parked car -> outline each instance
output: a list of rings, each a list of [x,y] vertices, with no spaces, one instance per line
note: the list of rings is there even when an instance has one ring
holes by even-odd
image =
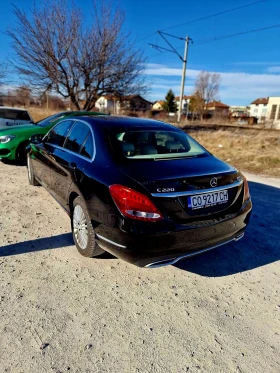
[[[249,220],[252,205],[247,180],[238,170],[215,157],[184,132],[174,126],[154,120],[120,117],[97,117],[81,116],[60,120],[44,138],[33,139],[27,159],[29,184],[34,185],[42,184],[68,213],[71,220],[74,241],[79,252],[86,257],[93,257],[107,251],[120,258],[142,267],[157,267],[174,263],[181,259],[205,252],[223,244],[242,238]]]
[[[26,162],[26,147],[29,143],[30,137],[34,135],[45,135],[55,124],[59,119],[75,115],[79,115],[83,114],[90,113],[94,115],[101,115],[102,113],[89,112],[73,111],[63,111],[50,116],[34,124],[23,125],[19,126],[0,130],[0,160],[15,160],[21,163]]]
[[[34,123],[32,118],[28,111],[24,109],[8,107],[0,107],[0,130],[12,127],[19,126],[27,124]]]

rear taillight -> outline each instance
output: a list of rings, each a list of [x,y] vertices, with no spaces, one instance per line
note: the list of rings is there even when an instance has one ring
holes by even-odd
[[[151,222],[155,222],[164,218],[153,203],[146,195],[124,186],[115,184],[109,187],[110,193],[116,205],[122,214],[127,217],[131,219],[144,221]]]
[[[248,185],[247,179],[243,176],[244,188],[244,190],[243,203],[250,198],[249,186]]]

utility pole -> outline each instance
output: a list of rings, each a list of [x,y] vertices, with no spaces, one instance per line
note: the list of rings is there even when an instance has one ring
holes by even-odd
[[[178,114],[178,122],[180,122],[181,118],[182,107],[182,103],[184,94],[184,90],[185,80],[186,70],[188,51],[189,38],[187,35],[185,42],[185,48],[183,62],[182,78],[181,82],[180,99]]]
[[[186,36],[185,40],[184,38],[175,36],[161,31],[158,31],[159,34],[171,48],[171,50],[157,45],[152,44],[148,43],[154,48],[159,50],[163,50],[177,54],[177,55],[183,63],[182,76],[181,84],[180,97],[178,114],[178,118],[177,121],[179,122],[181,118],[182,106],[182,104],[184,92],[185,79],[187,62],[188,50],[189,41],[193,41],[192,40],[189,36]],[[184,54],[183,58],[171,44],[164,35],[175,38],[180,40],[184,40],[185,41],[185,46]]]

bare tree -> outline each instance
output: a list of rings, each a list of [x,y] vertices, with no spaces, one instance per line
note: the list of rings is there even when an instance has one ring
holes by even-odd
[[[21,106],[26,107],[30,105],[32,98],[31,89],[25,85],[23,85],[19,87],[14,91],[14,96],[16,99],[16,104]]]
[[[213,73],[205,71],[201,71],[198,76],[195,83],[195,91],[198,96],[203,99],[204,99],[205,103],[211,102],[212,101],[218,96],[221,80],[221,76],[217,73]]]
[[[13,47],[17,56],[15,66],[19,72],[25,76],[32,85],[39,89],[46,90],[52,89],[65,98],[69,98],[77,109],[89,110],[93,108],[97,99],[104,94],[111,94],[120,96],[130,94],[143,94],[146,88],[143,76],[144,66],[143,54],[133,46],[130,35],[123,31],[124,16],[120,10],[114,7],[112,2],[104,0],[93,0],[92,22],[90,26],[85,26],[84,18],[81,11],[75,3],[67,0],[45,0],[43,7],[33,6],[28,15],[15,6],[14,11],[17,21],[15,28],[8,30],[7,34],[11,37]]]
[[[0,87],[4,85],[4,83],[7,79],[7,72],[8,70],[6,65],[2,63],[0,65]]]
[[[203,98],[201,97],[199,92],[196,91],[191,97],[190,101],[189,110],[192,114],[192,118],[197,117],[198,115],[202,118],[205,106],[205,102]]]

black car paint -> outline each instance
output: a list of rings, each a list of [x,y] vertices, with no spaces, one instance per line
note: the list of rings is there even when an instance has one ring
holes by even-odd
[[[229,185],[243,177],[237,170],[208,153],[199,157],[156,161],[127,159],[116,150],[116,145],[112,139],[110,127],[115,131],[131,126],[142,129],[146,126],[176,130],[172,126],[161,122],[128,118],[100,117],[93,118],[83,117],[72,117],[73,121],[84,121],[91,127],[94,135],[95,153],[93,160],[86,159],[62,148],[45,143],[32,144],[30,154],[36,177],[70,215],[73,201],[76,196],[81,196],[86,203],[91,220],[98,223],[95,229],[97,241],[100,247],[120,258],[140,266],[145,266],[149,263],[172,258],[220,244],[240,235],[248,224],[252,205],[250,199],[243,204],[243,184],[229,191],[234,195],[226,206],[190,211],[187,208],[183,197],[167,198],[157,190],[161,188],[173,188],[176,192],[211,189],[209,181],[214,175],[218,180],[218,186]],[[108,187],[114,184],[124,185],[147,195],[164,215],[164,219],[157,222],[144,222],[132,220],[122,216],[112,199]],[[153,198],[152,193],[158,196]]]

